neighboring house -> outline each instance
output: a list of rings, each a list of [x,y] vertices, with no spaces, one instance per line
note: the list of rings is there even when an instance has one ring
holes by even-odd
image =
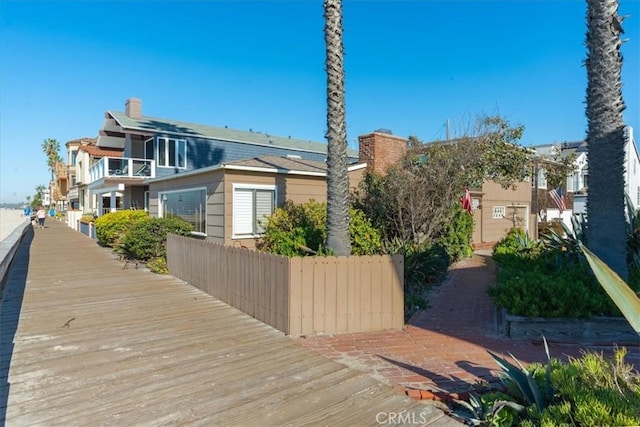
[[[531,236],[536,236],[536,227],[535,214],[531,209],[531,195],[530,182],[524,181],[516,183],[514,189],[505,189],[497,183],[488,180],[483,183],[482,188],[471,190],[474,224],[472,240],[477,245],[496,242],[506,235],[509,229],[518,226],[528,231]],[[407,151],[407,139],[392,135],[387,131],[383,130],[359,137],[360,162],[366,162],[369,168],[379,173],[384,173],[388,167],[402,159]],[[460,189],[461,197],[464,189]]]
[[[75,165],[78,147],[89,138],[84,138],[68,141],[65,145],[67,152],[67,162],[58,162],[54,167],[54,180],[52,186],[55,206],[58,211],[64,211],[77,209],[72,202],[77,202],[77,193],[75,179]]]
[[[122,158],[105,157],[90,167],[88,188],[99,204],[93,208],[101,213],[106,207],[149,209],[148,180],[175,176],[233,161],[263,156],[297,156],[303,159],[324,162],[326,158],[327,144],[271,135],[255,131],[243,131],[184,122],[142,115],[142,104],[139,99],[131,98],[126,101],[124,112],[108,111],[97,141],[98,148],[123,150]],[[350,160],[357,161],[357,155],[353,150],[349,150]],[[118,196],[122,202],[117,202]]]
[[[67,169],[69,188],[67,196],[68,202],[67,210],[77,211],[82,210],[84,200],[80,195],[80,191],[82,180],[82,160],[84,157],[82,154],[81,147],[95,145],[97,139],[85,137],[69,141],[65,144],[67,152]],[[88,155],[85,164],[89,164]]]
[[[103,163],[103,159],[118,159],[122,157],[122,150],[109,148],[100,148],[95,145],[97,138],[83,140],[83,144],[78,147],[76,155],[75,176],[76,185],[73,190],[77,193],[77,198],[73,199],[77,202],[78,210],[84,213],[93,213],[101,215],[110,211],[123,208],[122,199],[122,194],[115,192],[112,199],[110,194],[108,200],[103,200],[101,194],[92,194],[90,190],[90,185],[92,181],[91,170],[95,164]]]
[[[58,211],[63,211],[67,209],[67,194],[69,189],[68,172],[68,168],[66,164],[62,162],[55,162],[53,173],[54,179],[50,186],[53,196],[53,206]]]
[[[481,189],[474,189],[470,191],[472,199],[474,226],[472,238],[474,245],[480,245],[488,243],[494,243],[503,238],[511,228],[516,227],[521,228],[534,238],[537,236],[537,227],[536,216],[531,207],[531,197],[530,182],[524,181],[515,183],[514,188],[506,189],[499,184],[489,180],[484,180]]]
[[[256,158],[224,162],[213,166],[164,177],[146,180],[149,187],[149,211],[151,216],[165,217],[178,216],[193,225],[195,233],[216,242],[228,245],[237,245],[251,248],[255,247],[255,241],[262,233],[261,221],[272,214],[275,208],[282,206],[287,199],[299,204],[312,199],[326,202],[326,162],[302,159],[294,157],[263,156]],[[352,164],[348,170],[351,188],[358,186],[367,164]]]
[[[225,244],[239,244],[250,247],[261,233],[259,221],[287,200],[299,203],[312,199],[326,201],[326,156],[327,144],[275,136],[255,131],[243,131],[202,125],[142,115],[142,105],[139,99],[131,98],[126,101],[124,112],[107,111],[95,146],[83,145],[79,147],[76,162],[76,176],[79,208],[100,214],[118,209],[143,208],[155,216],[177,215],[192,223],[197,233]],[[525,227],[534,236],[537,224],[532,219],[530,182],[517,183],[515,190],[507,190],[492,182],[485,182],[482,188],[472,193],[474,204],[474,243],[497,242],[514,225]],[[356,186],[366,168],[380,172],[403,157],[407,149],[407,140],[382,129],[359,137],[359,153],[348,149],[351,186]],[[102,150],[87,157],[84,153],[93,149]]]
[[[574,168],[567,178],[566,186],[567,208],[578,214],[586,214],[586,207],[588,195],[588,149],[586,141],[577,141],[554,144],[550,144],[533,147],[540,156],[549,158],[557,156],[566,157],[573,154],[575,158],[573,164]],[[625,169],[624,173],[625,191],[636,210],[640,208],[640,159],[632,127],[626,127],[625,136]],[[546,189],[543,185],[545,181],[544,172],[541,168],[537,188]]]
[[[626,130],[625,159],[625,191],[629,196],[636,212],[640,207],[640,158],[634,135],[633,128],[627,125]]]
[[[574,190],[568,191],[570,183],[573,182],[573,178],[562,179],[560,185],[548,181],[547,173],[550,167],[557,167],[562,165],[556,159],[561,159],[560,154],[553,154],[551,158],[537,152],[532,155],[531,191],[532,207],[532,213],[536,215],[536,219],[538,230],[545,228],[548,222],[562,218],[569,226],[574,197]],[[551,190],[557,190],[560,186],[566,209],[561,212],[558,205],[551,196]]]

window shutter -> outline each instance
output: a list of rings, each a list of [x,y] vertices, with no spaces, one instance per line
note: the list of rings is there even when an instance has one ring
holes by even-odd
[[[270,190],[256,190],[256,233],[263,233],[264,230],[260,223],[265,221],[265,217],[269,217],[273,213],[274,197],[274,192]]]
[[[234,193],[233,208],[233,235],[242,235],[253,234],[253,191],[249,189],[235,189]]]

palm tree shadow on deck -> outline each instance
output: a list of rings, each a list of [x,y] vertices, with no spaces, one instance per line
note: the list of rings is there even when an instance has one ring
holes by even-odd
[[[17,250],[7,273],[6,279],[0,300],[0,426],[4,425],[7,409],[10,386],[8,377],[14,348],[14,339],[18,326],[26,284],[30,254],[30,248],[34,235],[33,227],[28,227]]]

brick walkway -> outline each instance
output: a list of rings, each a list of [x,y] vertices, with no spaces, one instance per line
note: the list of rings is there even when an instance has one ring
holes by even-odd
[[[517,342],[496,336],[495,307],[486,292],[488,286],[495,283],[495,267],[488,251],[479,251],[472,258],[463,260],[452,267],[447,280],[429,294],[429,308],[415,314],[405,329],[393,331],[299,338],[303,345],[345,365],[368,373],[381,382],[397,386],[438,391],[457,392],[467,391],[476,384],[498,382],[496,364],[486,350],[506,356],[510,352],[522,362],[547,361],[542,343]],[[550,347],[551,357],[579,356],[583,348],[552,343]],[[640,366],[640,348],[629,348],[628,362]],[[611,348],[600,348],[606,352]]]

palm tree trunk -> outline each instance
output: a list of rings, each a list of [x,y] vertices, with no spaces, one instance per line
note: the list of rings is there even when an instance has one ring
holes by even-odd
[[[327,86],[327,130],[326,137],[328,141],[327,174],[327,248],[338,256],[350,255],[351,251],[348,203],[349,192],[347,148],[344,85],[344,55],[342,37],[342,0],[324,0]]]
[[[585,63],[588,77],[586,101],[586,113],[588,124],[587,134],[589,173],[587,211],[588,222],[587,229],[587,244],[594,252],[623,278],[627,278],[624,181],[624,156],[625,134],[622,113],[625,107],[622,95],[621,71],[622,63],[620,32],[620,24],[618,20],[618,0],[587,0],[587,31],[586,42],[588,54]]]

